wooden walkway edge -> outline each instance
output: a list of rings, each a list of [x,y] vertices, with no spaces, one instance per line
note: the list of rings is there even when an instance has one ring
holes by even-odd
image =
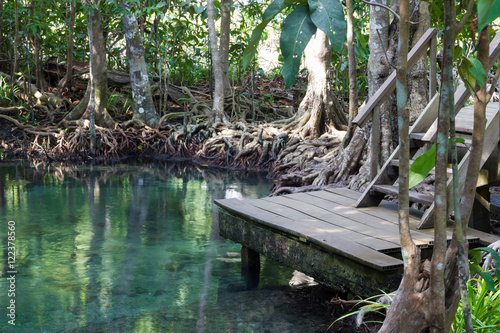
[[[386,202],[376,207],[353,208],[361,193],[342,188],[294,194],[282,196],[248,200],[228,199],[214,200],[221,209],[219,215],[219,227],[221,235],[265,256],[312,276],[319,281],[338,289],[366,296],[385,290],[390,291],[397,288],[403,268],[400,252],[399,231],[397,220],[397,206]],[[412,230],[412,235],[416,244],[423,249],[432,248],[433,242],[433,228],[423,230]],[[468,235],[469,243],[486,245],[500,238],[471,229]],[[419,211],[413,211],[411,223],[415,228],[420,221]],[[451,239],[452,233],[449,229],[447,238]]]

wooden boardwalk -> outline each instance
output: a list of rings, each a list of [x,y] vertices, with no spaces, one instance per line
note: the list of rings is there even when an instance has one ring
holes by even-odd
[[[398,196],[397,179],[399,175],[399,146],[388,159],[381,161],[371,157],[370,174],[371,181],[363,194],[341,188],[244,201],[234,199],[216,200],[216,204],[221,207],[219,226],[221,235],[242,244],[242,270],[248,281],[258,276],[260,254],[292,267],[336,288],[364,296],[380,293],[380,289],[391,291],[398,287],[403,269],[400,248],[397,206],[382,200],[388,195]],[[437,119],[439,103],[436,80],[437,29],[429,29],[412,49],[408,56],[408,63],[410,67],[422,56],[426,57],[429,48],[429,103],[412,125],[409,135],[411,140],[410,159],[428,150],[435,141],[437,130]],[[500,182],[500,112],[498,103],[489,103],[486,112],[487,119],[481,164],[482,168],[476,189],[476,195],[472,217],[468,223],[478,229],[489,231],[489,184]],[[473,127],[473,106],[464,106],[471,93],[462,84],[455,92],[456,125],[457,135],[466,141],[459,151],[458,171],[459,183],[463,190],[470,153],[471,134]],[[423,258],[430,257],[433,241],[433,229],[419,229],[433,226],[434,195],[410,191],[410,201],[427,207],[425,214],[411,209],[412,238],[422,250]],[[352,122],[362,127],[371,118],[373,122],[371,132],[372,156],[380,156],[380,132],[378,128],[378,106],[395,90],[397,73],[393,72],[367,103]],[[487,245],[500,239],[496,236],[469,228],[467,232],[470,245]],[[500,56],[500,33],[490,43],[490,68]],[[448,199],[451,200],[452,180],[450,175],[447,184]],[[449,200],[448,208],[450,213],[454,205]],[[449,241],[452,236],[451,228],[448,232]],[[255,285],[253,280],[248,285]]]
[[[249,200],[226,199],[214,201],[221,208],[219,226],[221,235],[241,244],[247,248],[312,276],[319,281],[339,289],[362,295],[368,295],[379,292],[383,289],[389,291],[397,288],[403,268],[400,252],[399,232],[397,220],[397,205],[383,201],[378,207],[354,208],[356,202],[362,194],[343,188]],[[416,244],[422,248],[424,254],[433,245],[433,228],[423,230],[412,230],[412,235]],[[500,238],[492,235],[469,229],[468,238],[471,244],[486,245]],[[411,225],[416,228],[420,221],[420,212],[412,210]],[[453,234],[448,230],[448,239]]]

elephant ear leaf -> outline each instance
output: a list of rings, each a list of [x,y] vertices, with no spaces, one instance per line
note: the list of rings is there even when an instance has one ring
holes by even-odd
[[[314,24],[327,35],[334,51],[340,53],[342,50],[346,37],[346,30],[347,28],[342,5],[340,1],[336,0],[308,0],[311,18]]]
[[[270,21],[279,13],[285,8],[289,7],[294,2],[291,0],[275,0],[270,4],[264,12],[262,17],[262,21],[253,31],[249,42],[242,55],[242,65],[244,69],[249,65],[257,50],[258,45],[261,39],[262,34],[264,30]]]
[[[285,20],[282,27],[282,31],[280,39],[280,46],[284,62],[282,72],[287,87],[291,87],[294,83],[298,74],[303,52],[309,41],[316,31],[318,29],[311,19],[308,5],[303,5],[296,8]]]

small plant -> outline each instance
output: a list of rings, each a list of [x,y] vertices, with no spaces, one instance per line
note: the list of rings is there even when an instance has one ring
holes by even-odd
[[[475,332],[479,333],[500,332],[500,289],[494,292],[489,290],[487,280],[480,278],[482,279],[472,279],[467,282],[467,285],[474,329]],[[465,332],[465,325],[463,312],[461,303],[460,301],[450,332],[456,333],[461,332]],[[498,280],[496,279],[497,290],[498,288]]]
[[[357,304],[368,304],[355,311],[351,312],[345,315],[338,318],[328,327],[327,331],[337,322],[351,316],[356,315],[356,323],[358,327],[364,324],[371,323],[382,324],[382,321],[377,320],[367,321],[363,321],[366,314],[372,313],[384,316],[386,315],[386,312],[389,308],[395,293],[387,293],[383,292],[383,294],[376,295],[368,298],[364,300],[358,302]]]
[[[478,278],[471,279],[467,282],[468,294],[471,309],[474,331],[478,333],[485,332],[500,332],[500,292],[499,288],[500,274],[500,257],[495,249],[482,247],[469,250],[469,254],[471,254],[470,271],[475,274]],[[465,325],[463,311],[461,301],[460,303],[452,325],[451,332],[465,332]],[[495,262],[493,275],[488,272],[489,267],[485,267],[484,271],[480,266],[484,252],[487,252]]]
[[[4,77],[0,75],[0,106],[8,106],[12,103],[11,94],[11,93],[15,93],[19,91],[19,88],[16,86],[12,86],[6,81]]]

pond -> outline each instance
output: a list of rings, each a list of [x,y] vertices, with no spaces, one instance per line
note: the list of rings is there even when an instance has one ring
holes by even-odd
[[[0,164],[0,230],[2,257],[0,284],[0,306],[3,310],[0,331],[52,332],[324,332],[332,320],[324,306],[316,307],[308,300],[313,297],[288,287],[293,271],[263,257],[261,279],[258,289],[247,290],[241,278],[239,245],[220,238],[217,227],[217,209],[213,204],[213,198],[254,198],[267,196],[271,183],[261,174],[243,175],[183,164],[132,164],[109,167],[29,166],[19,164]],[[15,230],[15,240],[8,245],[8,232]],[[16,258],[12,260],[9,246],[15,246]]]

